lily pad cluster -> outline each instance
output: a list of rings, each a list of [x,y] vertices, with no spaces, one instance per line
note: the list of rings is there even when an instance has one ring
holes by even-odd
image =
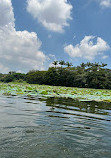
[[[111,102],[111,90],[95,89],[82,88],[68,87],[55,86],[41,85],[34,84],[22,83],[14,83],[10,82],[12,83],[0,83],[0,94],[3,95],[22,95],[33,96],[50,97],[56,97],[69,98],[76,99],[80,101],[96,101]]]

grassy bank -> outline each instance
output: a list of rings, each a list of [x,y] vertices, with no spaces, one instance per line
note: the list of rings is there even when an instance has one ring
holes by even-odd
[[[92,89],[84,88],[66,87],[55,86],[39,85],[34,84],[20,83],[0,83],[0,94],[3,95],[23,95],[34,96],[51,97],[63,97],[67,98],[78,99],[80,101],[93,101],[91,100],[98,101],[111,102],[111,90]]]

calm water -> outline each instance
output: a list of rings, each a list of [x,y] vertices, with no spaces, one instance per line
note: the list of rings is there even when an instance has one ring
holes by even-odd
[[[12,97],[0,96],[0,158],[111,158],[111,104],[91,102],[78,102],[71,99],[58,99],[52,98],[48,99],[28,97],[22,97],[14,96]]]

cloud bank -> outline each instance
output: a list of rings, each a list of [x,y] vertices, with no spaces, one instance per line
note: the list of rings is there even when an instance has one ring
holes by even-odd
[[[47,57],[46,57],[44,53],[40,51],[41,43],[41,42],[38,38],[36,33],[32,32],[24,31],[16,31],[15,26],[15,22],[13,9],[12,5],[11,0],[0,0],[0,72],[5,73],[6,71],[6,73],[11,70],[17,71],[21,71],[26,72],[32,69],[40,69],[40,70],[44,68],[44,63]]]
[[[62,32],[64,31],[64,27],[69,26],[68,20],[72,19],[71,16],[72,5],[67,2],[67,0],[27,0],[27,11],[36,19],[47,29],[51,31],[58,32]]]
[[[64,51],[71,57],[78,57],[90,60],[96,59],[94,58],[99,55],[103,55],[104,56],[103,52],[108,50],[110,48],[109,46],[102,38],[98,37],[97,36],[97,41],[94,45],[94,41],[92,41],[96,38],[93,36],[85,36],[83,40],[80,42],[81,43],[74,46],[72,45],[71,44],[64,47]]]
[[[111,7],[111,0],[98,0],[101,6],[107,8]]]

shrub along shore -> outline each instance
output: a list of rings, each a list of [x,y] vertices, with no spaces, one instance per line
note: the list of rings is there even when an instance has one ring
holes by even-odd
[[[7,74],[0,74],[0,79],[1,83],[0,84],[1,94],[10,95],[25,95],[36,96],[57,97],[63,97],[68,98],[77,99],[81,101],[93,101],[91,100],[100,101],[111,102],[111,69],[106,68],[104,67],[108,65],[107,64],[101,63],[102,64],[96,63],[91,63],[89,62],[85,64],[83,63],[76,67],[73,67],[72,63],[62,61],[58,62],[59,61],[54,61],[53,63],[54,67],[51,67],[46,71],[31,70],[26,74],[21,73],[17,73],[13,71],[11,71]],[[59,64],[58,66],[56,65]]]
[[[56,97],[69,98],[76,99],[80,101],[90,101],[107,102],[111,103],[111,90],[94,89],[84,88],[65,87],[57,86],[39,85],[35,84],[21,83],[16,83],[10,82],[12,83],[0,83],[0,93],[1,95],[12,96],[26,96],[34,98],[37,97]]]
[[[51,67],[46,71],[31,70],[26,74],[21,73],[17,73],[13,71],[11,71],[7,74],[0,74],[0,81],[3,82],[7,83],[9,82],[20,81],[18,82],[26,81],[27,83],[34,84],[46,85],[59,86],[74,87],[85,88],[104,89],[111,89],[111,70],[104,67],[108,65],[107,64],[91,63],[85,63],[87,64],[82,63],[81,65],[76,67],[72,67],[72,64],[68,62],[66,64],[64,61],[60,61],[58,67],[57,66],[57,61],[55,61],[52,63],[56,66],[55,67]],[[61,63],[61,67],[60,65]]]

